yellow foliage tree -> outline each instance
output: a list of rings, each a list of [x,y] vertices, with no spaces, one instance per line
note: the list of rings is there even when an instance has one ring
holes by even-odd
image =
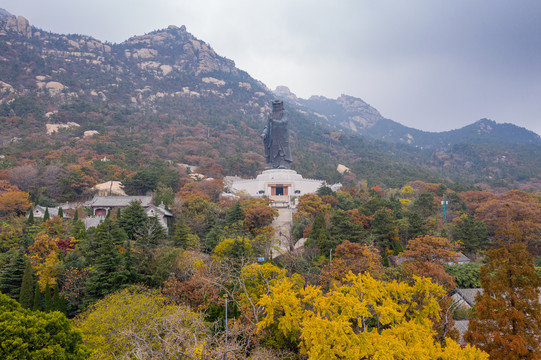
[[[487,354],[475,348],[469,347],[462,349],[451,339],[447,340],[447,346],[443,348],[434,338],[436,333],[432,328],[432,323],[429,317],[437,317],[440,309],[438,299],[446,293],[443,288],[427,279],[416,277],[413,285],[396,281],[384,282],[372,278],[369,274],[357,275],[350,273],[343,280],[341,286],[337,286],[327,293],[323,293],[321,288],[311,285],[306,286],[289,278],[278,281],[271,289],[269,294],[262,297],[260,304],[265,307],[265,313],[258,325],[258,331],[274,331],[290,341],[297,341],[301,353],[308,355],[308,359],[366,359],[370,358],[393,359],[397,358],[410,359],[489,359]]]
[[[314,194],[306,194],[299,197],[299,202],[297,206],[297,216],[303,215],[309,218],[313,218],[315,216],[320,213],[327,213],[332,207],[328,204],[324,204],[322,200],[318,195]]]
[[[230,238],[225,239],[221,242],[215,247],[214,252],[217,257],[222,259],[226,257],[235,258],[244,258],[252,256],[252,245],[248,239],[240,237]]]
[[[58,269],[60,262],[57,255],[58,246],[57,244],[57,240],[51,237],[42,231],[37,234],[32,245],[28,247],[29,253],[29,257],[32,267],[38,278],[38,284],[42,292],[45,290],[47,283],[52,287],[56,282],[56,278],[58,274]]]
[[[270,287],[276,283],[276,281],[285,277],[287,271],[269,263],[261,264],[250,264],[243,267],[240,280],[241,285],[237,295],[238,300],[237,302],[240,306],[242,313],[256,323],[263,311],[262,307],[257,304],[263,295],[267,295],[270,291]]]
[[[51,288],[56,284],[56,282],[59,270],[60,260],[59,260],[56,252],[51,252],[45,260],[45,261],[37,265],[35,271],[38,278],[37,283],[40,288],[41,292],[44,292],[48,283]]]
[[[209,327],[204,322],[200,314],[195,313],[185,307],[169,305],[166,298],[154,290],[149,290],[139,286],[134,286],[109,295],[96,303],[74,319],[74,326],[82,332],[84,343],[93,350],[90,359],[151,358],[175,358],[206,359],[206,339],[210,333]]]

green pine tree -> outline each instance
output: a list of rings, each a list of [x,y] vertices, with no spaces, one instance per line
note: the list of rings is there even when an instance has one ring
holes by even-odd
[[[45,301],[45,312],[49,312],[53,310],[53,305],[50,288],[49,283],[46,284],[46,285],[44,297]]]
[[[213,252],[215,247],[225,238],[225,233],[221,226],[217,224],[216,223],[208,233],[204,240],[203,245],[203,250],[208,253],[212,253]]]
[[[428,228],[426,227],[424,219],[420,215],[416,213],[408,212],[406,215],[409,224],[408,229],[408,240],[422,235],[427,235]]]
[[[19,297],[19,302],[23,307],[28,309],[32,308],[33,302],[33,291],[34,293],[33,284],[33,273],[30,261],[27,261],[25,269],[23,276],[22,281]]]
[[[66,300],[64,296],[61,296],[60,299],[60,310],[63,314],[67,315],[67,305]]]
[[[379,209],[374,215],[374,219],[372,223],[372,236],[375,243],[380,249],[394,247],[398,238],[398,229],[396,224],[391,210],[385,209]]]
[[[243,221],[244,219],[244,214],[242,208],[240,204],[240,201],[237,201],[231,208],[226,217],[226,226],[230,226],[238,222],[239,221]]]
[[[156,215],[147,220],[149,220],[146,228],[144,232],[139,236],[138,236],[136,241],[139,247],[146,247],[153,248],[157,246],[158,244],[163,243],[167,236],[166,230],[164,228],[160,223]]]
[[[47,206],[43,217],[43,221],[46,221],[50,219],[50,216],[49,211]]]
[[[99,225],[97,229],[96,239],[97,249],[95,249],[95,256],[94,265],[86,284],[87,297],[84,301],[90,303],[101,298],[110,293],[120,289],[125,280],[126,276],[125,272],[119,270],[121,265],[118,249],[114,243],[113,237],[110,231],[112,226],[111,224],[112,220],[109,218]]]
[[[488,245],[489,234],[486,226],[482,221],[478,221],[471,215],[463,215],[451,231],[454,241],[460,241],[462,244],[462,248],[468,253],[473,253],[483,249]]]
[[[118,221],[119,226],[124,229],[130,240],[135,240],[137,234],[143,234],[144,231],[148,222],[148,217],[143,207],[139,201],[134,200],[129,203],[122,212],[120,217]]]
[[[34,296],[32,310],[35,311],[42,310],[42,303],[41,294],[39,286],[37,286],[35,287]]]
[[[27,220],[27,224],[29,225],[33,225],[34,221],[33,207],[31,207],[29,211],[29,216]]]
[[[135,262],[132,251],[131,247],[131,243],[128,239],[125,244],[124,249],[122,256],[122,260],[123,268],[126,274],[126,280],[124,284],[125,285],[133,284],[137,283],[138,279],[138,275],[137,271],[135,267]]]
[[[62,207],[59,207],[58,212],[58,217],[62,218],[64,217],[63,212],[63,211]]]
[[[438,204],[436,203],[434,198],[434,194],[427,192],[420,194],[420,196],[412,203],[411,207],[413,212],[417,213],[424,218],[428,217],[435,214],[438,208]]]
[[[0,292],[1,292],[15,300],[19,299],[21,288],[22,281],[25,271],[26,265],[24,253],[20,250],[12,261],[10,265],[3,270],[0,276]]]
[[[175,246],[183,248],[185,247],[188,239],[188,235],[192,234],[191,233],[190,229],[185,223],[182,217],[179,217],[175,226],[175,228],[172,239]]]
[[[337,210],[330,219],[331,223],[331,227],[329,228],[330,236],[336,246],[346,240],[356,243],[361,243],[366,238],[367,234],[363,227],[359,224],[355,224],[348,215],[346,211],[342,210]]]
[[[53,292],[53,310],[58,311],[62,311],[62,306],[60,298],[58,284],[55,284]]]
[[[306,242],[306,245],[315,244],[318,246],[321,255],[329,256],[330,252],[335,246],[331,241],[328,229],[326,227],[326,221],[323,213],[316,215],[312,227]]]
[[[73,220],[74,222],[79,220],[78,209],[75,209]]]

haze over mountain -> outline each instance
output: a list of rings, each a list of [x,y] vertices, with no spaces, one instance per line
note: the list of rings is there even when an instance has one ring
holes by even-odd
[[[514,143],[541,144],[541,138],[538,134],[513,124],[499,124],[489,119],[481,119],[472,124],[459,129],[442,132],[429,132],[404,126],[398,122],[385,118],[374,108],[362,100],[348,95],[343,95],[336,99],[331,99],[320,96],[313,96],[308,99],[298,98],[295,94],[291,93],[287,87],[282,86],[273,91],[276,95],[287,99],[292,103],[311,111],[317,116],[324,118],[328,121],[330,125],[342,131],[358,133],[386,141],[404,143],[422,147],[441,148],[448,148],[454,144],[463,143],[478,144],[482,143],[493,144],[510,144]]]
[[[259,136],[270,108],[270,101],[277,96],[284,98],[289,107],[295,168],[307,175],[333,181],[343,180],[355,182],[365,179],[372,183],[382,182],[394,186],[412,179],[476,182],[505,185],[522,183],[535,187],[541,167],[539,153],[541,142],[538,135],[513,125],[483,120],[461,129],[440,133],[430,133],[408,128],[382,116],[362,100],[345,95],[335,100],[314,96],[307,100],[299,99],[282,87],[276,94],[236,66],[234,61],[221,56],[203,41],[190,34],[184,26],[176,26],[133,37],[119,44],[104,43],[88,36],[55,34],[32,27],[25,18],[0,11],[0,91],[1,141],[5,167],[28,163],[59,161],[81,164],[98,171],[91,176],[97,181],[112,177],[127,177],[152,158],[197,164],[212,177],[234,174],[252,176],[264,167],[263,150]],[[128,172],[106,173],[95,160],[104,156],[113,159],[113,165]],[[77,125],[55,134],[46,134],[46,124]],[[352,170],[348,178],[335,171],[338,163],[344,163]],[[84,131],[94,131],[93,136],[83,138]],[[360,135],[367,135],[378,140],[371,140]]]

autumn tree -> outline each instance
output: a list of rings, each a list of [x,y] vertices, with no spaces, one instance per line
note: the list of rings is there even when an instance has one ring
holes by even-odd
[[[265,226],[270,225],[274,219],[278,214],[277,209],[270,207],[269,201],[265,199],[259,199],[255,198],[253,199],[245,200],[242,204],[242,208],[244,215],[244,224],[246,231],[255,236],[259,234],[259,229]]]
[[[171,273],[169,277],[162,287],[162,293],[179,303],[187,305],[195,309],[201,310],[205,310],[214,305],[218,302],[220,289],[210,280],[214,278],[212,263],[210,263],[209,257],[201,253],[190,251],[184,251],[178,254],[175,271]]]
[[[296,344],[301,354],[307,355],[308,359],[362,359],[375,358],[450,359],[455,358],[488,359],[487,354],[468,346],[464,349],[449,338],[445,347],[434,341],[435,332],[432,328],[431,317],[437,317],[439,310],[438,300],[445,292],[442,287],[431,282],[427,279],[415,278],[415,282],[411,285],[395,282],[387,283],[373,279],[369,274],[357,275],[351,273],[343,279],[342,284],[325,293],[319,287],[304,284],[302,279],[285,277],[271,286],[269,294],[262,297],[259,304],[265,307],[264,316],[258,324],[259,332],[266,335],[268,343],[278,345],[288,342]]]
[[[234,259],[238,260],[251,258],[253,255],[252,245],[247,238],[236,237],[238,238],[227,238],[222,241],[218,244],[214,250],[215,255],[219,258],[225,258]]]
[[[117,358],[164,359],[189,359],[196,360],[232,358],[237,359],[247,359],[247,344],[244,340],[245,334],[237,330],[237,326],[230,326],[230,338],[225,338],[223,332],[216,330],[211,323],[206,322],[201,313],[197,313],[185,306],[174,304],[156,290],[150,290],[140,286],[134,286],[109,295],[81,314],[74,321],[74,326],[81,331],[85,342],[92,350],[89,360]],[[271,356],[263,359],[277,359],[277,357]]]
[[[422,236],[411,240],[408,244],[406,250],[399,255],[407,260],[402,265],[404,275],[409,276],[411,280],[415,276],[420,276],[430,278],[433,282],[442,286],[448,291],[455,288],[454,277],[445,272],[445,264],[456,261],[458,254],[454,251],[454,247],[446,238],[431,236]],[[459,335],[454,326],[454,320],[452,317],[452,301],[451,297],[447,295],[440,299],[440,304],[441,310],[437,318],[433,319],[434,323],[434,327],[437,332],[437,340],[444,344],[447,336],[455,338]]]
[[[541,234],[541,202],[541,197],[521,191],[513,190],[485,202],[476,209],[475,217],[486,224],[491,235],[495,235],[499,232],[506,231],[511,225],[519,230],[521,241],[525,241],[528,247],[528,251],[535,256],[541,255],[541,241],[539,241]]]
[[[526,246],[523,242],[505,243],[501,242],[499,246],[488,251],[487,255],[488,261],[481,269],[481,284],[484,291],[476,296],[476,304],[470,319],[468,329],[463,338],[468,342],[478,346],[490,354],[491,358],[498,359],[539,359],[541,355],[541,345],[539,335],[541,331],[541,305],[539,301],[539,287],[541,283],[539,275],[535,273],[532,256],[526,251]]]
[[[15,191],[0,192],[0,217],[5,217],[10,214],[19,215],[24,214],[31,206],[31,205],[28,199],[29,197],[28,193],[17,190],[13,190]]]
[[[422,236],[414,239],[410,240],[405,251],[399,255],[406,260],[403,265],[404,272],[410,275],[414,274],[418,276],[429,277],[435,282],[443,286],[448,290],[454,289],[455,285],[453,276],[446,274],[444,265],[457,259],[458,255],[454,250],[454,246],[446,238],[431,236]]]
[[[60,262],[57,251],[58,250],[57,239],[51,237],[42,231],[37,234],[32,245],[28,248],[29,252],[30,260],[33,269],[38,278],[37,282],[40,289],[43,293],[47,284],[54,285],[58,275]]]
[[[286,273],[286,269],[281,269],[274,265],[269,263],[263,264],[250,264],[243,266],[239,276],[232,280],[233,286],[230,286],[231,291],[228,291],[232,301],[237,305],[242,314],[243,318],[248,320],[251,325],[256,325],[263,313],[264,309],[258,302],[263,296],[269,294],[271,286],[284,277]]]
[[[325,266],[322,270],[320,281],[321,284],[330,284],[340,282],[350,271],[354,274],[361,274],[365,272],[369,272],[373,278],[380,278],[384,272],[379,251],[372,245],[353,243],[346,240],[336,247],[331,264]]]
[[[324,213],[328,212],[330,209],[330,205],[324,204],[322,200],[318,195],[314,194],[306,194],[299,197],[299,202],[297,206],[297,214],[307,216],[311,218],[315,217],[317,214]]]

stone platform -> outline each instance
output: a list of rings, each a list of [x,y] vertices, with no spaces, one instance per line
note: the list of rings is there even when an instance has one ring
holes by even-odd
[[[253,197],[266,197],[278,199],[283,197],[288,199],[292,196],[301,196],[310,193],[315,193],[325,183],[323,180],[309,179],[305,179],[295,171],[290,169],[270,169],[264,171],[254,179],[236,179],[231,183],[231,192],[244,192]]]

